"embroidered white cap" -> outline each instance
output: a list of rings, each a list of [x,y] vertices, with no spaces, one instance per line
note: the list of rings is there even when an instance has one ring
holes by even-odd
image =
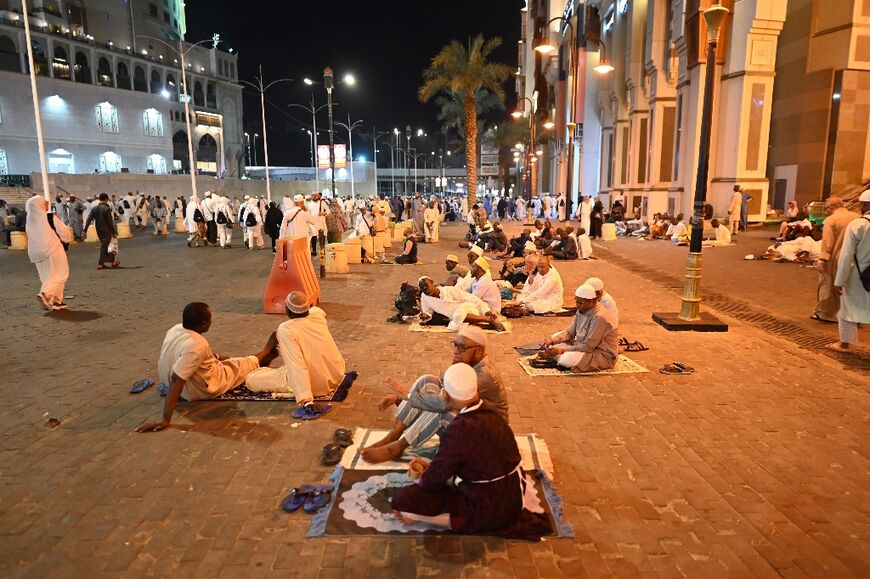
[[[445,260],[450,262],[459,263],[459,258],[454,254],[450,254],[446,256]]]
[[[478,326],[465,323],[458,333],[458,337],[463,337],[475,343],[485,347],[487,344],[487,340],[485,332]]]
[[[478,392],[477,375],[472,367],[463,363],[457,363],[449,367],[444,374],[444,389],[453,399],[463,401],[475,398]]]
[[[480,247],[476,245],[472,245],[469,249],[469,251],[474,253],[479,256],[479,257],[483,255],[484,251],[483,248]]]
[[[295,196],[294,194],[293,201],[295,203],[304,202],[304,196],[300,194],[296,194]]]
[[[595,277],[590,277],[583,283],[586,285],[590,285],[596,292],[604,290],[604,285],[603,281],[599,278]]]
[[[292,291],[287,296],[285,300],[285,307],[292,312],[298,314],[304,313],[310,309],[310,304],[306,294],[300,291]]]
[[[592,286],[587,284],[582,285],[578,286],[575,292],[575,296],[580,298],[587,299],[592,299],[596,298],[596,291]]]

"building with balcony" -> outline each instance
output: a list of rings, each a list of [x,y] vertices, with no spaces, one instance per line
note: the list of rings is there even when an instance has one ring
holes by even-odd
[[[183,42],[186,24],[182,0],[131,0],[123,3],[104,0],[34,0],[28,4],[34,60],[49,173],[127,172],[160,174],[190,171],[180,52],[184,52],[194,160],[198,172],[240,177],[244,170],[241,87],[237,82],[237,55],[215,48],[212,43],[196,46]],[[0,175],[20,175],[40,171],[26,47],[20,0],[0,0]]]
[[[706,28],[702,12],[712,4],[712,0],[531,0],[521,14],[525,32],[519,54],[517,93],[532,100],[541,154],[536,186],[542,191],[568,191],[576,204],[578,194],[625,197],[628,208],[646,216],[661,211],[691,215],[698,160],[701,107],[705,77]],[[870,180],[870,109],[866,103],[870,78],[870,2],[854,0],[722,0],[729,10],[717,51],[708,197],[718,215],[724,215],[733,185],[741,184],[751,196],[749,211],[751,220],[764,220],[770,210],[782,210],[791,198],[806,203]],[[556,49],[546,55],[534,49],[548,43]]]

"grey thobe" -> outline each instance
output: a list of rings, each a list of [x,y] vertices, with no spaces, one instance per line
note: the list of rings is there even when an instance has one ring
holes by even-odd
[[[414,197],[411,201],[411,206],[414,223],[414,232],[423,235],[424,233],[424,218],[425,204],[422,198]]]

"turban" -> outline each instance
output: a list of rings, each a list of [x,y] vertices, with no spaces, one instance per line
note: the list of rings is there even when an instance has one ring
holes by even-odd
[[[461,363],[451,365],[444,373],[444,389],[453,399],[463,401],[475,398],[478,392],[477,376],[475,370],[469,365]]]

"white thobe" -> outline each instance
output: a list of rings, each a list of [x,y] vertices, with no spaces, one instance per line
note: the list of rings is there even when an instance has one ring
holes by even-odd
[[[421,312],[431,316],[435,311],[451,319],[448,328],[454,331],[458,331],[468,314],[482,316],[491,311],[488,305],[476,296],[458,288],[450,286],[439,286],[440,297],[436,297],[420,294]]]
[[[608,292],[604,291],[599,301],[599,302],[607,311],[612,319],[614,329],[618,328],[619,320],[619,311],[616,303],[612,296]]]
[[[687,225],[683,222],[679,222],[673,226],[670,233],[672,241],[679,241],[681,236],[685,234],[687,230]],[[730,234],[729,236],[729,243],[730,241]],[[717,236],[718,238],[718,231]]]
[[[563,295],[564,291],[562,279],[556,268],[551,266],[550,270],[545,275],[537,274],[529,283],[528,281],[518,296],[517,301],[523,304],[533,313],[539,314],[559,311],[563,306]]]
[[[436,227],[440,216],[437,208],[433,208],[427,207],[423,213],[423,217],[425,236],[427,242],[434,237]]]
[[[473,281],[468,291],[482,300],[497,314],[501,314],[501,305],[502,303],[500,291],[498,287],[492,278],[490,272],[486,272],[482,277]]]
[[[563,222],[566,218],[566,198],[564,194],[560,194],[557,198],[557,204],[558,220]]]
[[[277,330],[278,348],[283,364],[280,368],[262,368],[251,373],[248,377],[245,387],[256,392],[293,393],[297,403],[303,404],[330,393],[340,384],[344,377],[346,368],[345,361],[329,331],[325,312],[317,306],[309,308],[308,317],[289,319],[281,324]]]
[[[732,236],[730,229],[721,223],[715,230],[716,235],[716,239],[711,241],[705,242],[705,245],[718,246],[727,246],[731,244]]]
[[[588,233],[586,233],[577,236],[577,241],[579,253],[578,257],[581,259],[589,259],[592,255],[593,250],[590,237],[589,237]]]
[[[580,226],[584,230],[586,234],[590,234],[591,222],[592,204],[587,197],[580,205]]]
[[[845,232],[838,263],[837,275],[834,281],[835,286],[844,288],[840,301],[840,308],[838,314],[838,319],[853,323],[870,324],[870,292],[864,289],[856,264],[862,273],[870,268],[870,212],[866,212],[862,218],[853,220],[847,227]]]
[[[280,230],[280,237],[285,238],[285,237],[296,238],[300,237],[309,238],[309,226],[316,229],[319,225],[318,221],[305,209],[298,207],[293,207],[284,216]]]

